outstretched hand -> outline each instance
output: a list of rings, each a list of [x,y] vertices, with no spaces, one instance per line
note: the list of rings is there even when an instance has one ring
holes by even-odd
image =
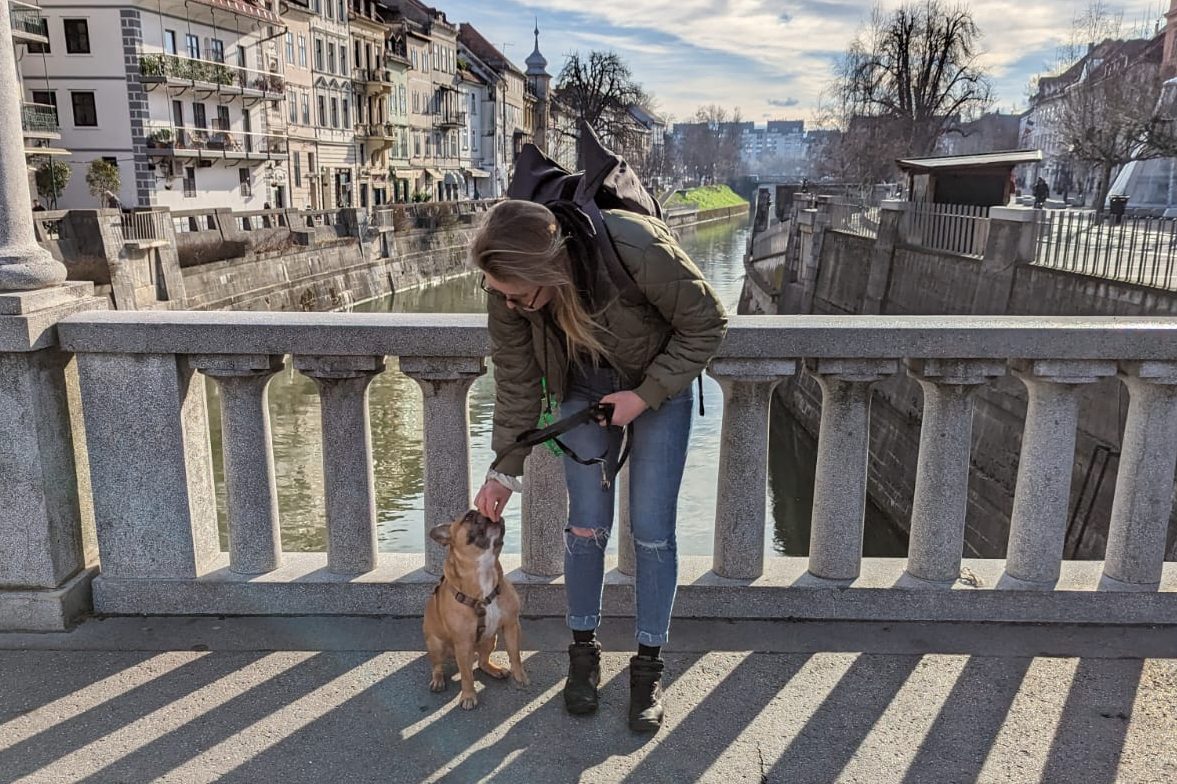
[[[614,408],[611,423],[614,427],[625,427],[647,410],[648,406],[639,395],[632,391],[620,391],[604,396],[599,402],[603,404],[612,404]]]
[[[480,514],[497,522],[501,520],[502,513],[512,494],[511,490],[493,479],[488,479],[479,491],[474,501],[475,507]]]

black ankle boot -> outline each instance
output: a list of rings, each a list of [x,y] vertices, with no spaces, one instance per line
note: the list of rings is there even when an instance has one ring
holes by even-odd
[[[647,733],[656,732],[662,725],[664,713],[662,702],[661,677],[664,670],[664,662],[659,658],[650,658],[635,656],[630,660],[630,689],[629,726],[632,731]]]
[[[563,692],[566,709],[569,713],[578,715],[592,713],[598,709],[598,686],[600,682],[600,659],[601,645],[596,641],[587,643],[574,643],[569,646],[569,667],[568,676]]]

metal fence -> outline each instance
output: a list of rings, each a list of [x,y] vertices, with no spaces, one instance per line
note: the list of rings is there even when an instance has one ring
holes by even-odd
[[[877,238],[880,218],[880,206],[868,206],[858,203],[845,203],[835,202],[830,205],[830,228],[835,231],[871,238]]]
[[[901,226],[901,236],[906,245],[978,258],[983,257],[989,234],[989,207],[962,205],[917,203],[912,205],[905,214]]]
[[[167,235],[166,224],[171,218],[168,213],[160,211],[142,211],[131,213],[123,213],[121,223],[124,240],[129,241],[157,241],[166,239]]]
[[[1042,211],[1035,260],[1036,265],[1087,275],[1171,290],[1177,289],[1177,220],[1157,217],[1124,217],[1118,221],[1113,215],[1098,216],[1094,211]]]

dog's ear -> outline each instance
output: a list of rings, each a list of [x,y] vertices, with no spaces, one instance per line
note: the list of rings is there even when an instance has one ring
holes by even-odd
[[[443,523],[433,527],[429,533],[430,538],[442,545],[446,547],[450,546],[451,542],[451,523]]]

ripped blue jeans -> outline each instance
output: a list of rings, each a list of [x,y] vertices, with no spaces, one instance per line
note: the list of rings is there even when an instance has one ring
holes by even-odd
[[[636,637],[639,644],[658,646],[666,644],[677,584],[676,513],[691,425],[693,406],[692,386],[664,403],[658,410],[648,410],[634,421],[632,446],[629,458],[629,515],[636,556],[635,594],[636,606]],[[565,532],[565,577],[568,627],[573,630],[593,630],[600,624],[604,569],[604,554],[614,521],[615,491],[603,489],[600,466],[584,466],[565,456],[564,463],[569,502],[568,526]],[[573,370],[569,391],[560,409],[561,418],[579,412],[605,395],[620,390],[618,374],[610,368]],[[619,456],[623,430],[589,423],[569,432],[560,439],[585,460],[608,452],[611,473]],[[572,527],[593,530],[592,538],[572,533]]]

